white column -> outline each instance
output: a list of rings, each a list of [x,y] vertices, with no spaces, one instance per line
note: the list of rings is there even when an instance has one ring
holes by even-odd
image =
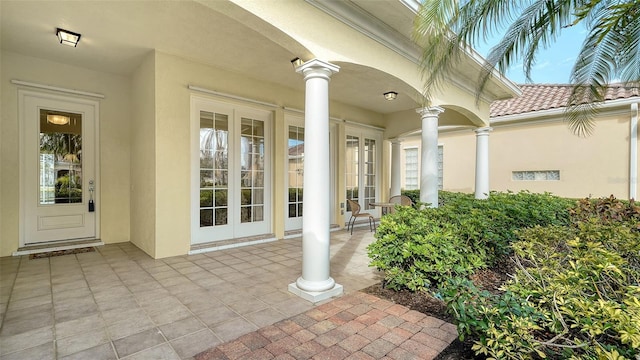
[[[420,199],[421,202],[430,204],[429,207],[438,207],[438,117],[445,109],[436,106],[436,107],[421,108],[416,110],[421,116],[422,122],[421,155]]]
[[[476,137],[476,158],[475,181],[475,199],[487,199],[489,196],[490,187],[489,189],[489,134],[493,129],[489,127],[475,129]]]
[[[329,106],[328,87],[331,75],[339,71],[339,67],[329,63],[314,59],[298,67],[295,72],[303,74],[306,86],[305,99],[305,154],[303,184],[305,192],[303,205],[302,274],[295,283],[289,284],[289,291],[309,301],[316,302],[342,294],[344,288],[335,282],[330,276],[330,170],[329,147]]]
[[[390,192],[390,196],[401,195],[401,140],[395,139],[391,141],[391,171]]]

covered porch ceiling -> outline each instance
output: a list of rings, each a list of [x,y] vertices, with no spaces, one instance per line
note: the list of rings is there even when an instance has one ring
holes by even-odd
[[[2,50],[108,73],[130,76],[149,52],[155,50],[245,75],[252,78],[304,91],[304,82],[301,75],[294,72],[290,60],[295,57],[311,57],[309,51],[294,41],[273,41],[265,34],[279,31],[267,23],[230,2],[220,1],[207,5],[194,1],[23,1],[1,0],[1,40]],[[396,78],[378,70],[347,63],[337,63],[343,69],[332,78],[330,96],[335,101],[384,114],[417,108],[419,95],[409,86]],[[55,32],[57,27],[80,33],[82,37],[77,48],[59,45]],[[382,94],[393,90],[400,94],[396,101],[386,101]],[[388,20],[394,28],[403,24],[391,13]],[[254,29],[269,28],[270,31],[260,32]]]

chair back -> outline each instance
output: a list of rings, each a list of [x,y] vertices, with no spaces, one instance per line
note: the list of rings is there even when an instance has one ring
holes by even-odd
[[[350,199],[347,199],[347,201],[351,210],[352,214],[352,216],[354,216],[360,213],[360,207],[359,203]]]
[[[397,204],[403,206],[412,206],[413,202],[408,196],[404,195],[395,195],[397,196],[393,196],[389,199],[389,203],[392,203]],[[392,213],[395,212],[395,208],[392,208],[391,211]]]

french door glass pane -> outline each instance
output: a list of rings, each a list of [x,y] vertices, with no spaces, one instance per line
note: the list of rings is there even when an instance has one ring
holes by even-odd
[[[82,114],[59,112],[41,109],[39,122],[40,136],[39,163],[39,204],[82,203]]]
[[[351,199],[357,202],[359,198],[359,154],[360,142],[359,137],[347,135],[346,141],[345,158],[346,172],[345,176],[346,184],[346,198]],[[351,211],[348,202],[347,204],[347,211]]]
[[[264,126],[264,121],[247,118],[241,118],[240,158],[241,174],[240,180],[241,198],[241,204],[240,219],[241,223],[245,223],[263,221],[264,217],[263,213],[264,205],[264,165],[265,151]]]
[[[229,121],[227,115],[201,111],[200,116],[200,227],[205,227],[219,225],[226,225],[228,221],[228,149]]]
[[[303,185],[304,146],[304,127],[289,126],[288,153],[288,203],[289,207],[288,216],[290,218],[302,217]]]
[[[370,209],[375,208],[369,204],[375,202],[376,192],[376,187],[375,168],[376,164],[375,160],[376,150],[376,141],[373,139],[368,139],[364,138],[364,153],[365,163],[364,170],[365,184],[364,205],[363,203],[365,209]]]

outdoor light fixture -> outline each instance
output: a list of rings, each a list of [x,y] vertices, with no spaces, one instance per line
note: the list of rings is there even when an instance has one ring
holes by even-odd
[[[304,64],[304,61],[297,57],[291,60],[291,64],[293,65],[294,69],[295,69]]]
[[[398,93],[393,91],[391,91],[383,94],[386,100],[391,101],[395,100],[397,97]]]
[[[82,34],[72,32],[70,31],[59,28],[57,28],[57,32],[56,33],[60,43],[66,45],[74,47],[76,47],[80,39],[81,35]]]
[[[47,122],[56,125],[65,125],[69,123],[70,121],[70,117],[62,115],[51,114],[47,114]]]

